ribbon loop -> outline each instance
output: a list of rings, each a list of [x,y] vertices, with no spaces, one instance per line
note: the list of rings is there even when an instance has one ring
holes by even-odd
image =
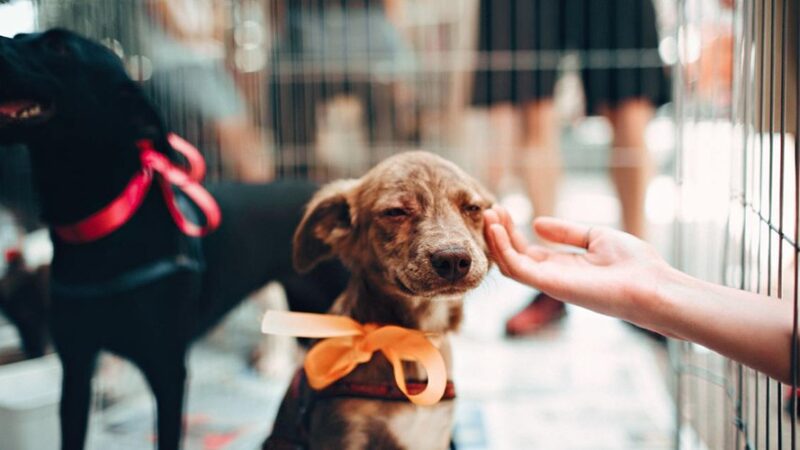
[[[206,167],[205,160],[198,150],[192,145],[190,143],[174,133],[169,133],[167,137],[169,144],[186,158],[188,165],[188,175],[191,180],[198,182],[204,178],[206,171]]]
[[[381,351],[392,366],[395,380],[399,388],[413,404],[430,405],[437,403],[444,395],[447,382],[446,366],[442,355],[421,331],[390,325],[361,324],[347,317],[331,315],[267,311],[262,321],[262,332],[266,333],[311,338],[326,338],[314,345],[306,356],[304,367],[310,386],[317,390],[321,390],[349,374],[360,364],[368,362],[376,351]],[[426,371],[428,380],[424,389],[416,394],[409,394],[402,361],[418,362]]]
[[[215,199],[199,183],[205,174],[205,161],[199,151],[186,141],[174,134],[169,134],[167,138],[171,146],[185,157],[188,164],[186,169],[174,165],[167,157],[155,150],[152,142],[148,140],[141,140],[137,142],[142,167],[134,176],[120,195],[102,209],[75,223],[53,227],[54,233],[66,242],[76,244],[91,242],[107,236],[121,227],[131,219],[144,200],[154,179],[158,180],[166,205],[174,222],[183,233],[192,237],[203,237],[217,228],[221,221],[221,212]],[[202,212],[206,219],[205,225],[201,226],[191,222],[184,216],[176,202],[173,186],[183,192]]]
[[[183,233],[192,237],[203,237],[218,227],[221,221],[221,212],[216,201],[198,182],[196,178],[203,175],[205,171],[205,165],[198,166],[197,160],[203,157],[187,142],[174,135],[170,135],[171,140],[180,143],[176,150],[185,155],[190,165],[188,172],[176,166],[165,156],[154,149],[151,141],[140,141],[139,144],[143,166],[157,172],[160,176],[158,180],[165,202],[174,222]],[[173,190],[173,186],[183,192],[204,214],[206,218],[206,224],[201,226],[191,222],[184,216],[176,202]],[[192,147],[193,151],[188,151],[186,146]]]

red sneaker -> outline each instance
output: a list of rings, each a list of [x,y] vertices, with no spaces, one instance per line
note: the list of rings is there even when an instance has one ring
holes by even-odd
[[[566,307],[564,303],[544,293],[539,293],[526,307],[512,316],[506,323],[506,334],[509,336],[519,336],[535,334],[548,325],[556,322],[566,315]]]
[[[798,406],[798,399],[800,399],[800,388],[793,390],[791,386],[785,386],[784,397],[784,408],[787,415],[792,416],[793,412],[793,409],[797,408],[797,417],[800,417],[800,406]]]

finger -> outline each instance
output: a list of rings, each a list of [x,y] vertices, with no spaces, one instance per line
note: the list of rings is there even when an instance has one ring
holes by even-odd
[[[512,246],[520,253],[524,253],[529,245],[527,240],[515,225],[509,212],[504,208],[500,207],[500,218],[501,222],[506,229],[510,237]]]
[[[512,220],[508,210],[500,205],[496,205],[495,211],[496,210],[504,227],[509,228],[509,226],[513,226]]]
[[[498,216],[500,222],[503,226],[510,239],[511,244],[517,252],[525,254],[529,244],[526,238],[518,229],[515,225],[511,216],[507,209],[497,204],[495,211]]]
[[[501,234],[506,235],[505,230],[500,224],[493,224],[487,231],[487,242],[492,258],[502,273],[508,276],[508,268],[506,262],[498,244],[498,238],[493,230],[495,228],[499,229]]]
[[[490,231],[492,242],[492,253],[497,264],[502,273],[507,276],[511,276],[508,261],[508,255],[504,253],[503,249],[504,243],[509,242],[509,237],[506,229],[501,224],[496,224],[491,227]],[[509,249],[513,252],[516,252],[513,248]]]
[[[536,245],[530,245],[525,249],[524,253],[530,257],[537,262],[541,262],[547,259],[556,252],[551,249],[545,247]]]
[[[542,217],[534,221],[534,228],[537,234],[544,239],[552,242],[585,248],[588,248],[591,227],[576,223],[550,217]]]
[[[495,210],[497,213],[501,223],[506,229],[510,229],[514,228],[513,221],[510,214],[507,209],[499,205],[495,205]]]
[[[484,226],[483,231],[486,242],[490,250],[491,250],[494,239],[490,230],[492,225],[499,224],[499,217],[495,211],[491,208],[484,211],[483,215],[484,221]]]
[[[489,210],[484,211],[484,237],[492,259],[496,262],[498,253],[495,243],[495,239],[490,231],[490,227],[495,224],[499,224],[500,220],[497,212],[491,209],[487,209]]]
[[[496,211],[492,208],[491,208],[484,211],[483,215],[485,223],[485,228],[488,229],[490,225],[500,223],[500,219]]]
[[[491,210],[497,218],[498,222],[498,223],[502,223],[502,218],[506,213],[506,212],[505,208],[497,204],[493,204],[495,205],[492,205]]]
[[[532,285],[536,287],[538,279],[535,269],[535,264],[529,257],[519,254],[512,246],[508,235],[503,227],[499,225],[492,225],[491,230],[493,236],[494,236],[499,255],[498,259],[502,260],[505,268],[504,274],[518,281]]]

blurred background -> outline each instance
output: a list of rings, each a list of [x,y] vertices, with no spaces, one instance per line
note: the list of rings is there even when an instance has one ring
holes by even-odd
[[[698,277],[762,293],[797,304],[797,110],[798,0],[13,0],[0,2],[0,36],[61,26],[96,39],[116,52],[160,109],[170,128],[201,148],[208,162],[210,178],[262,182],[283,178],[306,178],[320,181],[356,176],[392,153],[421,148],[453,160],[492,189],[525,232],[533,216],[550,215],[617,227],[649,240],[673,264]],[[493,273],[467,300],[465,324],[455,343],[459,397],[455,441],[459,449],[683,449],[796,448],[795,386],[784,386],[698,346],[652,336],[623,323],[563,305]],[[1,148],[0,157],[0,248],[6,255],[0,269],[0,399],[0,449],[56,449],[60,368],[54,355],[27,360],[21,349],[18,309],[46,303],[39,267],[49,262],[49,240],[40,226],[25,148]],[[271,342],[263,361],[252,364],[251,351],[262,339],[257,329],[262,310],[282,303],[280,286],[269,286],[192,350],[186,428],[188,449],[254,449],[263,441],[300,352],[292,341]],[[105,355],[95,377],[90,449],[152,448],[153,402],[136,369],[113,355]]]

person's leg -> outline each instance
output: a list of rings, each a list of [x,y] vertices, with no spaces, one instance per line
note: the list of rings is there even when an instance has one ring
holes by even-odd
[[[151,83],[153,100],[165,113],[169,127],[181,134],[188,133],[185,137],[191,141],[207,136],[216,139],[224,172],[242,182],[268,182],[274,177],[273,157],[268,144],[260,129],[251,119],[245,101],[233,79],[219,60],[210,60],[205,62],[166,69],[154,72]],[[198,132],[195,121],[199,121],[202,132]],[[214,133],[206,134],[205,129],[211,129]],[[200,148],[206,152],[210,149]]]
[[[497,193],[504,178],[509,175],[509,170],[512,156],[515,150],[517,132],[516,121],[516,112],[511,103],[501,103],[490,106],[489,110],[490,140],[492,145],[491,152],[487,156],[487,183],[490,190]]]
[[[622,102],[615,108],[602,108],[603,115],[609,119],[613,128],[614,136],[610,170],[613,183],[620,199],[622,216],[622,226],[625,231],[644,239],[646,232],[645,201],[647,187],[652,171],[651,164],[645,140],[645,130],[654,113],[655,108],[648,99],[630,99]]]
[[[522,125],[523,130],[520,148],[522,161],[520,174],[525,183],[529,197],[532,202],[535,217],[555,215],[558,186],[561,175],[561,161],[559,149],[559,132],[554,101],[551,97],[528,102],[524,105],[522,111],[523,120]],[[563,303],[541,292],[524,308],[512,316],[506,323],[506,333],[511,336],[533,334],[564,316],[566,309]]]
[[[654,114],[655,108],[649,99],[641,98],[632,98],[620,102],[615,108],[600,107],[599,111],[611,122],[614,134],[609,168],[611,177],[619,198],[621,207],[621,222],[623,230],[643,239],[647,238],[647,226],[645,210],[646,192],[652,172],[652,166],[645,140],[645,129]],[[657,333],[640,328],[633,326],[659,342],[664,342],[664,337]]]
[[[536,217],[551,216],[555,214],[557,193],[561,172],[561,160],[558,147],[559,143],[559,133],[554,102],[553,98],[545,98],[526,103],[522,108],[523,128],[522,138],[520,147],[522,160],[521,175],[525,183]]]

